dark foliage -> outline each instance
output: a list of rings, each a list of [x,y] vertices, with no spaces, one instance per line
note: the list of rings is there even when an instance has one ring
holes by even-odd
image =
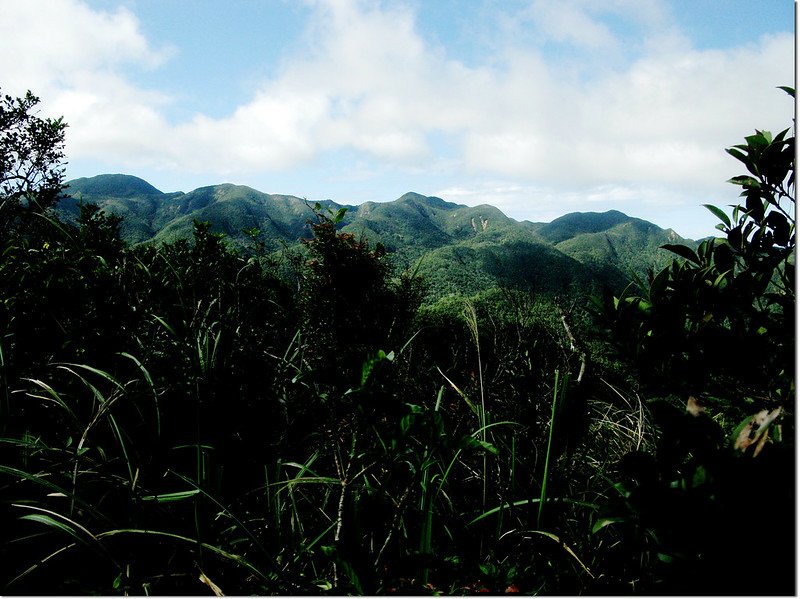
[[[60,119],[40,119],[33,110],[40,100],[29,91],[22,99],[0,94],[0,230],[19,228],[25,220],[19,220],[19,212],[26,208],[36,209],[49,207],[55,203],[62,188],[64,167],[60,164],[64,157],[64,131],[67,125]]]
[[[121,238],[121,218],[81,201],[74,219],[61,220],[50,207],[59,186],[63,123],[33,117],[34,97],[4,102],[4,187],[0,206],[6,234],[0,240],[0,589],[7,594],[372,594],[793,593],[793,393],[794,232],[792,138],[760,132],[732,151],[752,175],[734,178],[746,197],[731,219],[720,212],[725,238],[670,249],[683,258],[642,284],[643,292],[597,302],[610,336],[602,335],[569,280],[570,259],[562,258],[564,280],[545,296],[536,289],[495,289],[423,303],[427,283],[417,271],[397,271],[381,246],[347,231],[348,213],[316,206],[303,247],[272,254],[259,229],[250,226],[236,245],[206,222],[194,221],[192,239],[129,247]],[[475,241],[458,249],[495,266],[523,263],[497,253],[503,242]],[[431,219],[453,205],[407,194],[401,208]],[[132,203],[143,190],[158,197],[143,181],[126,179]],[[215,190],[187,199],[212,203]],[[731,571],[760,573],[743,579],[730,577]],[[14,174],[31,167],[21,188]],[[469,237],[478,228],[447,233]]]
[[[743,204],[733,206],[731,217],[715,206],[706,206],[722,221],[717,227],[725,236],[704,241],[697,250],[681,245],[664,246],[681,257],[642,285],[644,293],[595,300],[619,348],[630,360],[650,394],[675,397],[683,404],[666,401],[652,403],[653,416],[662,433],[655,455],[630,455],[623,464],[625,496],[609,518],[639,531],[623,533],[650,536],[650,550],[658,558],[653,578],[645,582],[642,590],[672,593],[793,594],[795,585],[794,489],[795,307],[795,246],[794,139],[787,129],[775,136],[760,130],[727,151],[745,165],[749,173],[729,180],[742,189]],[[731,571],[771,571],[768,582],[754,577],[731,577]],[[759,550],[754,553],[744,550],[751,535],[759,536]]]

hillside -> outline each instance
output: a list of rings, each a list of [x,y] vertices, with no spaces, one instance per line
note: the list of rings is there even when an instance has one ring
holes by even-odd
[[[567,214],[549,223],[520,222],[510,218],[489,204],[471,207],[416,193],[407,193],[392,202],[367,202],[357,206],[344,206],[331,201],[322,202],[324,209],[348,208],[341,225],[342,230],[384,245],[400,268],[419,266],[419,270],[429,281],[432,299],[453,293],[470,294],[498,286],[553,293],[605,283],[617,288],[628,283],[632,273],[643,276],[648,268],[664,264],[671,256],[659,247],[665,243],[688,242],[673,232],[616,211]],[[235,247],[245,247],[250,240],[243,230],[257,228],[266,251],[274,252],[289,247],[310,236],[309,223],[314,216],[311,204],[295,196],[264,193],[245,186],[224,184],[199,188],[187,193],[164,193],[138,177],[118,174],[70,180],[57,210],[69,221],[77,217],[80,202],[96,203],[103,210],[123,217],[121,232],[127,243],[168,242],[191,236],[194,221],[207,221]]]
[[[194,220],[211,222],[214,231],[225,233],[234,245],[242,245],[247,238],[242,229],[259,228],[268,250],[278,250],[285,243],[292,244],[310,233],[306,222],[313,214],[311,208],[298,197],[266,194],[248,187],[226,184],[203,187],[190,192],[163,193],[141,179],[127,175],[101,175],[67,182],[66,198],[60,202],[59,211],[68,220],[73,220],[78,214],[80,201],[98,204],[101,209],[123,217],[122,236],[129,243],[172,241],[191,236]]]

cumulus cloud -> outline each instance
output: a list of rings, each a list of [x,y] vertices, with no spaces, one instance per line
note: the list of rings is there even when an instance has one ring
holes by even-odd
[[[658,185],[709,186],[730,176],[731,163],[721,149],[738,141],[750,125],[775,129],[785,126],[790,105],[774,87],[792,81],[794,52],[791,34],[776,34],[736,48],[698,50],[678,31],[665,3],[630,0],[587,0],[569,3],[535,0],[515,12],[511,9],[483,25],[498,32],[493,55],[469,65],[422,35],[412,6],[398,2],[382,4],[352,0],[313,0],[306,36],[271,79],[264,81],[251,98],[220,119],[201,114],[173,123],[164,115],[173,98],[134,83],[129,71],[165,68],[174,49],[154,47],[144,34],[135,14],[123,7],[112,11],[94,10],[79,0],[6,1],[0,27],[0,68],[6,93],[33,89],[70,123],[68,154],[73,157],[103,156],[133,167],[148,165],[175,170],[225,174],[286,170],[307,163],[328,152],[342,150],[416,173],[446,159],[454,174],[473,179],[482,176],[514,180],[528,192],[493,193],[484,185],[485,201],[518,205],[534,196],[542,208],[562,190],[559,202],[569,204],[573,191],[585,199],[595,190],[625,200],[624,189],[638,189],[653,202],[665,200],[666,194],[644,191]],[[448,135],[450,156],[437,156],[431,137]],[[560,54],[547,53],[553,43],[566,50]]]
[[[584,7],[577,3],[568,3],[551,0],[534,0],[525,13],[536,26],[537,33],[543,37],[550,38],[556,41],[569,43],[593,49],[601,49],[607,51],[616,49],[619,42],[606,25],[591,17],[586,11]]]
[[[121,7],[112,12],[93,10],[80,0],[40,0],[12,1],[3,2],[3,17],[0,21],[0,70],[3,74],[3,85],[13,90],[33,88],[41,94],[54,92],[80,84],[82,79],[112,72],[116,68],[127,64],[145,68],[155,68],[164,63],[173,50],[169,48],[153,49],[140,30],[137,18],[128,9]]]
[[[130,165],[142,164],[140,157],[153,152],[168,127],[161,111],[170,101],[169,96],[154,90],[144,90],[134,85],[124,73],[127,69],[150,70],[162,66],[175,51],[171,47],[154,48],[143,35],[137,17],[123,6],[111,12],[93,10],[80,0],[29,0],[3,2],[3,17],[0,21],[0,72],[2,76],[3,93],[19,96],[29,89],[42,98],[45,113],[63,115],[70,126],[67,132],[67,152],[70,157],[101,156],[115,157]]]
[[[689,238],[701,238],[712,233],[717,219],[698,206],[701,200],[684,189],[648,184],[612,184],[565,187],[520,184],[505,180],[470,181],[465,185],[446,186],[436,190],[431,194],[454,202],[472,206],[487,204],[498,207],[508,216],[512,218],[537,222],[549,222],[567,213],[592,211],[603,212],[614,209],[649,221],[664,228],[673,228],[682,236]],[[693,216],[688,222],[685,218],[687,204],[693,207]]]

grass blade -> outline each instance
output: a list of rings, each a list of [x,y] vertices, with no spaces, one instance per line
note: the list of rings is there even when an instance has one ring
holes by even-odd
[[[547,446],[540,498],[539,507],[537,515],[537,527],[541,526],[544,505],[547,495],[547,485],[549,473],[549,469],[556,416],[557,416],[560,404],[563,403],[569,381],[569,372],[565,377],[560,389],[559,388],[559,370],[555,370],[555,379],[554,384],[550,426]]]
[[[235,563],[249,570],[261,579],[268,582],[273,582],[275,579],[275,575],[269,575],[265,574],[258,568],[243,557],[239,555],[231,553],[213,545],[203,542],[199,542],[195,539],[172,533],[161,531],[155,531],[143,529],[117,529],[98,533],[97,538],[100,539],[121,535],[139,535],[169,538],[193,545],[199,545],[203,548],[225,559]]]
[[[156,495],[143,496],[140,498],[144,501],[154,501],[158,503],[173,502],[182,500],[196,495],[200,492],[199,489],[193,489],[191,490],[160,494]]]

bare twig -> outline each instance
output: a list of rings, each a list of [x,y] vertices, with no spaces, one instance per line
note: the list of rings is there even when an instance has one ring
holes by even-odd
[[[409,496],[413,483],[413,482],[407,486],[397,505],[397,509],[393,521],[386,538],[374,561],[374,568],[377,569],[380,563],[382,556],[389,544],[395,532],[399,530],[402,516],[405,511],[405,504]]]
[[[579,373],[575,383],[579,385],[582,381],[586,371],[587,363],[587,354],[584,348],[578,348],[578,343],[573,335],[571,330],[567,321],[567,315],[559,305],[559,311],[561,314],[561,321],[570,344],[570,350],[574,353],[578,353],[581,363]]]

